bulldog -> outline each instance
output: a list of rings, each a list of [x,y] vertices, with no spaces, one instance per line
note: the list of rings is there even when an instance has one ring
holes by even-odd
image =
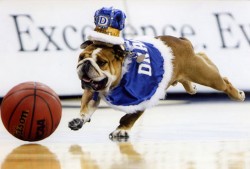
[[[196,88],[195,83],[206,86],[225,93],[232,99],[238,101],[244,101],[245,97],[244,92],[239,90],[233,86],[227,78],[220,75],[219,71],[215,64],[211,61],[205,53],[195,53],[192,44],[188,39],[169,36],[161,36],[154,38],[146,38],[146,40],[140,40],[129,41],[123,45],[116,45],[95,41],[88,40],[80,46],[84,50],[80,53],[77,68],[78,77],[81,81],[84,92],[81,101],[80,116],[70,121],[68,126],[73,130],[79,130],[86,122],[90,122],[91,117],[97,108],[102,98],[107,103],[113,108],[127,112],[120,120],[119,126],[110,134],[110,138],[129,138],[129,132],[136,121],[143,113],[146,109],[157,104],[158,100],[165,96],[165,92],[170,86],[174,86],[178,83],[181,83],[187,92],[192,95],[196,93]],[[147,45],[154,48],[146,48]]]

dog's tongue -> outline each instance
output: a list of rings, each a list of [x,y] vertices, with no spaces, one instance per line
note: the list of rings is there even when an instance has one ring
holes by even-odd
[[[82,78],[83,81],[88,83],[91,82],[91,79],[87,78]]]

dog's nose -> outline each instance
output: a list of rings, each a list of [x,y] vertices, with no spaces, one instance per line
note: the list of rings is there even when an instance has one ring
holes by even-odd
[[[88,60],[86,60],[83,64],[83,68],[81,69],[85,72],[88,72],[91,64],[92,63]]]

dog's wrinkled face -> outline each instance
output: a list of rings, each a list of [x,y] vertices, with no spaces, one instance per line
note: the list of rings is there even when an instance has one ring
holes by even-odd
[[[96,44],[94,44],[88,41],[87,45],[83,43],[80,47],[85,49],[80,53],[80,54],[78,62],[77,69],[78,76],[80,79],[82,83],[82,88],[87,89],[91,89],[95,91],[102,91],[107,92],[119,82],[121,74],[123,61],[124,59],[124,55],[122,49],[116,46],[111,46]]]

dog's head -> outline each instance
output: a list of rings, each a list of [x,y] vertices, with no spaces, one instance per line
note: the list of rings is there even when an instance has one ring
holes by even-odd
[[[121,76],[122,70],[122,66],[124,61],[125,53],[124,49],[119,45],[109,45],[109,44],[93,42],[88,40],[81,45],[81,49],[84,49],[79,56],[77,68],[78,77],[79,77],[82,83],[82,88],[97,91],[102,91],[106,92],[110,90],[110,89],[118,84]]]

